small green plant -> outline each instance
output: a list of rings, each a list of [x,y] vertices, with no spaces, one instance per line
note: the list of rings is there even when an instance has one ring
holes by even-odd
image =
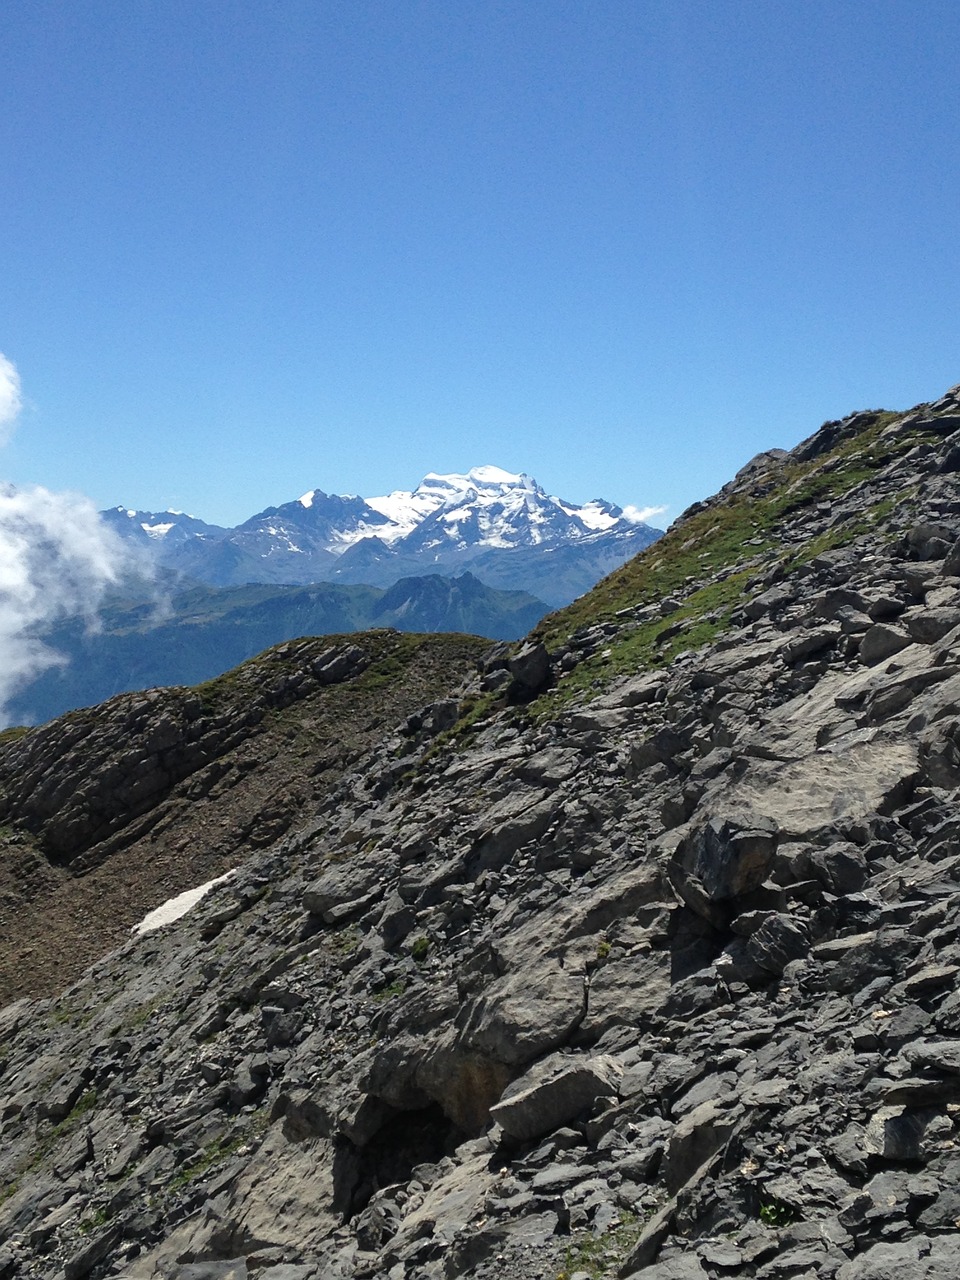
[[[330,950],[338,957],[343,957],[351,954],[359,947],[360,938],[359,931],[354,927],[334,931],[327,935],[325,941]]]
[[[111,1216],[110,1212],[105,1206],[101,1206],[91,1215],[87,1218],[81,1220],[78,1226],[79,1232],[84,1235],[90,1234],[97,1230],[108,1222]]]
[[[418,963],[422,963],[426,959],[431,947],[430,939],[424,936],[420,936],[413,941],[410,950],[411,957]]]
[[[645,1221],[644,1216],[626,1210],[620,1214],[620,1223],[602,1232],[586,1232],[566,1249],[563,1267],[556,1280],[568,1280],[575,1272],[584,1272],[594,1280],[616,1276],[620,1266],[641,1234]]]
[[[125,1031],[132,1031],[141,1028],[163,1003],[166,993],[160,992],[126,1014],[123,1020],[122,1026]]]
[[[406,988],[406,982],[402,979],[397,979],[391,983],[372,995],[372,999],[377,1003],[383,1003],[402,994]]]
[[[53,1134],[58,1137],[72,1128],[88,1113],[96,1107],[98,1095],[96,1089],[90,1089],[83,1093],[67,1116],[54,1127]]]
[[[187,1162],[179,1172],[170,1180],[167,1188],[171,1191],[179,1190],[202,1177],[211,1167],[225,1160],[239,1150],[246,1140],[246,1135],[242,1133],[231,1137],[224,1135],[210,1143],[204,1150]]]
[[[799,1216],[795,1208],[784,1201],[775,1198],[761,1202],[759,1210],[759,1218],[766,1226],[777,1229],[789,1226],[796,1222]]]

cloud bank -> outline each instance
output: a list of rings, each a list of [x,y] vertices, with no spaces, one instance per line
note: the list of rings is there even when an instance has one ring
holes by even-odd
[[[92,626],[106,590],[134,565],[124,544],[101,520],[93,504],[80,494],[54,493],[40,486],[18,487],[0,482],[0,728],[10,722],[5,710],[13,694],[43,670],[67,661],[42,641],[42,635],[54,622],[70,616],[82,616]],[[21,406],[20,381],[14,364],[0,352],[0,442],[9,439]]]

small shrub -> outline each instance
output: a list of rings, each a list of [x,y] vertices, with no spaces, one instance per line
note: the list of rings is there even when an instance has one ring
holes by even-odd
[[[791,1225],[798,1220],[799,1215],[795,1208],[784,1201],[774,1198],[761,1202],[758,1218],[766,1225],[772,1228],[783,1228]]]
[[[413,941],[410,950],[411,957],[418,963],[422,963],[426,958],[430,950],[431,944],[430,940],[424,936],[420,936]]]

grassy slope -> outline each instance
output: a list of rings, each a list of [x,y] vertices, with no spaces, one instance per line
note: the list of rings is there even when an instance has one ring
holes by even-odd
[[[619,673],[667,666],[678,652],[703,646],[723,631],[735,609],[760,588],[759,578],[778,566],[785,572],[827,550],[847,543],[890,513],[890,502],[879,502],[864,514],[839,520],[817,538],[793,545],[782,538],[790,518],[819,503],[827,503],[863,483],[895,457],[909,450],[923,438],[923,431],[911,427],[897,434],[885,430],[902,415],[880,411],[857,415],[855,429],[831,449],[806,462],[790,458],[772,461],[760,476],[740,490],[716,497],[673,525],[663,539],[599,583],[597,587],[566,608],[547,616],[533,632],[553,650],[564,648],[582,629],[615,622],[618,628],[602,652],[583,660],[562,686],[568,695],[594,686]],[[679,608],[665,616],[642,617],[634,621],[623,616],[658,604],[669,596],[679,601]]]

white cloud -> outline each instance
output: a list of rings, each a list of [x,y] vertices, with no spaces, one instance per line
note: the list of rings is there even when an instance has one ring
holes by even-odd
[[[80,616],[93,628],[105,591],[129,570],[145,568],[134,561],[126,545],[102,520],[91,501],[79,494],[55,493],[39,486],[19,487],[0,482],[0,727],[8,722],[6,707],[14,694],[43,670],[67,660],[44,643],[43,636],[52,624],[66,617]],[[15,365],[0,352],[0,445],[8,441],[22,406],[20,380]]]
[[[0,351],[0,444],[6,443],[12,433],[17,418],[22,406],[20,380],[16,366]]]
[[[0,725],[8,722],[4,709],[10,698],[21,686],[47,668],[66,661],[39,638],[47,627],[68,616],[81,616],[92,626],[106,590],[131,566],[128,551],[119,538],[101,520],[92,502],[79,494],[53,493],[42,487],[17,488],[0,483]]]
[[[666,505],[650,506],[639,508],[633,505],[627,505],[623,510],[624,518],[631,523],[645,523],[664,514],[668,509]]]

